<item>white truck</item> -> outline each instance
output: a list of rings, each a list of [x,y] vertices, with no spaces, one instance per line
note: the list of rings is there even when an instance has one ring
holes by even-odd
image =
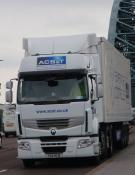
[[[16,136],[16,129],[15,122],[15,118],[16,112],[15,114],[16,106],[15,104],[6,104],[4,105],[3,116],[3,128],[5,136],[6,137],[10,136],[8,135],[12,135]]]
[[[82,35],[68,36],[45,38],[29,38],[23,40],[23,47],[25,51],[25,55],[20,66],[18,76],[18,84],[16,108],[16,120],[18,139],[18,158],[22,160],[25,167],[33,166],[35,162],[40,159],[67,158],[87,157],[104,158],[111,156],[114,150],[118,148],[122,148],[128,145],[129,133],[128,123],[131,119],[131,99],[130,76],[130,62],[121,54],[104,38],[98,37],[94,34],[86,34]],[[6,82],[6,88],[9,89],[6,93],[6,101],[12,103],[12,89],[13,81]]]

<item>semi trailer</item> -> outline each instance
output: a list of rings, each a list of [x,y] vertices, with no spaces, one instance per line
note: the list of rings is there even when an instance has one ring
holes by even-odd
[[[130,71],[130,62],[103,37],[97,37],[96,34],[85,34],[81,35],[78,35],[42,38],[23,38],[23,48],[25,51],[25,55],[19,68],[17,82],[18,81],[16,108],[16,127],[18,138],[18,158],[22,160],[25,167],[33,166],[37,160],[47,159],[93,157],[98,160],[106,158],[112,155],[114,151],[119,148],[123,148],[128,145],[129,133],[129,122],[131,119],[131,94]],[[13,81],[6,82],[6,87],[8,90],[6,93],[6,101],[10,103],[12,102],[12,95]]]

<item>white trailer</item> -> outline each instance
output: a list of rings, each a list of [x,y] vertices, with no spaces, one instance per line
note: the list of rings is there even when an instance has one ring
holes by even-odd
[[[18,158],[23,160],[24,166],[28,167],[33,165],[35,161],[41,159],[89,157],[101,158],[105,158],[112,155],[114,149],[122,148],[128,145],[129,132],[128,131],[128,123],[131,119],[131,100],[130,77],[130,62],[121,54],[105,39],[94,34],[87,34],[85,35],[80,35],[60,37],[42,38],[29,38],[23,40],[23,47],[25,50],[25,56],[22,60],[19,70],[18,77],[18,82],[16,114],[16,120],[18,139]],[[6,83],[6,87],[11,90],[6,92],[6,98],[8,102],[12,102],[12,81]]]

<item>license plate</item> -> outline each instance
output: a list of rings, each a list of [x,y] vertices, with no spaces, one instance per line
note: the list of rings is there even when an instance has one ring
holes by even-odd
[[[62,157],[62,154],[48,154],[48,158],[58,158]]]

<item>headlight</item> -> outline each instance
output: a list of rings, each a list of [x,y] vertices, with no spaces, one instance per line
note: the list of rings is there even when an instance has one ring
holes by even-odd
[[[78,145],[77,143],[77,147],[78,149],[87,147],[91,145],[92,143],[93,142],[89,139],[82,139],[84,140],[79,140]]]
[[[30,143],[28,142],[23,142],[25,141],[18,143],[18,148],[24,150],[26,150],[30,151],[31,150]]]

